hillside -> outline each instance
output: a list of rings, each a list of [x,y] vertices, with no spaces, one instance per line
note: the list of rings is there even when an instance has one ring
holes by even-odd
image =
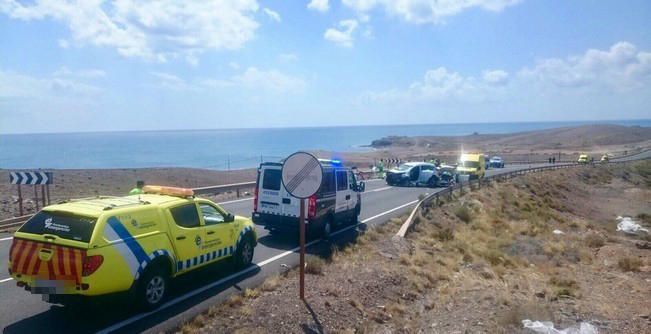
[[[504,151],[521,149],[538,150],[582,150],[603,147],[626,146],[632,147],[636,144],[647,146],[651,146],[651,128],[647,127],[611,125],[586,125],[584,126],[557,128],[553,129],[506,134],[477,134],[462,136],[389,137],[375,140],[371,143],[372,147],[380,149],[392,148],[425,147],[434,151],[443,151],[458,150],[461,146],[486,151]]]
[[[648,229],[651,228],[651,162],[646,161],[624,166],[603,166],[554,171],[520,177],[505,183],[492,183],[457,199],[429,209],[418,218],[416,227],[404,240],[392,238],[403,220],[395,219],[384,225],[366,230],[352,243],[333,249],[322,257],[309,257],[307,267],[307,304],[297,299],[297,276],[294,270],[269,278],[257,289],[244,291],[180,327],[179,332],[279,333],[534,333],[523,327],[522,320],[551,321],[558,328],[577,328],[582,323],[603,333],[646,333],[651,325],[651,286],[651,238],[648,233],[629,235],[616,230],[618,216],[630,216]]]

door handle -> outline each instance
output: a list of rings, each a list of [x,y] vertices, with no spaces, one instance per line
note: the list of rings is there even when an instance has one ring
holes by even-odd
[[[351,196],[352,195],[346,195],[345,199],[348,200],[350,200]]]
[[[175,238],[177,239],[175,240],[183,240],[187,238],[184,236],[179,236]]]
[[[208,231],[207,234],[210,235],[214,234],[216,232],[212,231]]]

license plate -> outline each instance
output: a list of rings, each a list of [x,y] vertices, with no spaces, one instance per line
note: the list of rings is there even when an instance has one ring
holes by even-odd
[[[71,287],[75,287],[75,281],[57,280],[36,280],[31,288],[31,294],[63,294]]]

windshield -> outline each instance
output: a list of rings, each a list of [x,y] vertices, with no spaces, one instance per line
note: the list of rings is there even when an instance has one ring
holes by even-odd
[[[28,220],[17,232],[41,235],[47,234],[56,236],[65,239],[84,242],[89,242],[96,223],[96,218],[80,216],[64,212],[57,212],[41,211]]]
[[[460,166],[468,168],[477,168],[479,167],[479,163],[476,161],[461,161],[460,164]]]

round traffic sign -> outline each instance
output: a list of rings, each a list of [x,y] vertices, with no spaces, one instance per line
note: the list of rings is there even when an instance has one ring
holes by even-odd
[[[305,152],[296,152],[288,157],[284,162],[281,173],[282,175],[282,181],[285,188],[292,196],[302,199],[308,198],[316,193],[320,189],[323,174],[322,167],[317,158],[310,154]]]

